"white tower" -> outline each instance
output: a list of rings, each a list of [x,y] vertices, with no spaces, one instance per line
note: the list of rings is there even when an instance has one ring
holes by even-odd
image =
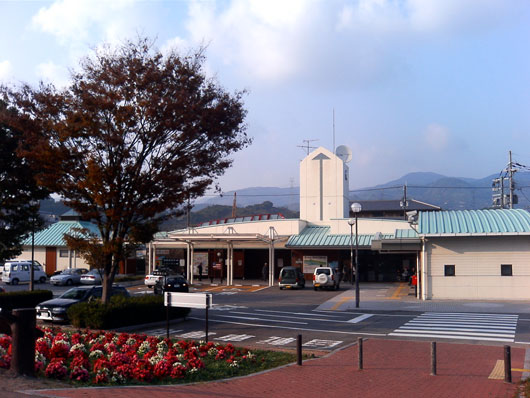
[[[349,191],[349,169],[346,163],[351,160],[351,151],[346,146],[339,146],[335,154],[321,146],[309,154],[300,164],[300,219],[312,222],[326,221],[335,218],[347,218],[349,214],[349,199],[348,195]]]

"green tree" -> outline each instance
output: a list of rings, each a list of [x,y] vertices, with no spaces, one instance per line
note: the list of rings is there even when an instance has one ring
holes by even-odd
[[[12,128],[1,120],[9,120],[16,117],[16,111],[8,109],[5,103],[0,100],[0,262],[10,259],[20,254],[22,250],[22,241],[33,231],[40,229],[43,223],[38,213],[39,209],[38,200],[46,198],[48,194],[43,188],[38,186],[35,180],[33,172],[25,159],[17,154],[21,141],[21,131]]]
[[[103,300],[108,301],[110,289],[120,261],[125,259],[127,246],[150,241],[168,210],[181,208],[184,202],[202,195],[231,164],[229,155],[249,145],[251,141],[246,133],[245,114],[242,99],[243,92],[227,93],[215,80],[207,78],[203,71],[204,58],[202,50],[187,56],[180,55],[174,50],[162,55],[146,38],[135,42],[129,41],[117,47],[107,46],[82,60],[80,71],[72,74],[71,84],[63,90],[43,84],[36,88],[25,85],[15,90],[4,89],[4,94],[21,112],[16,125],[26,136],[31,150],[25,153],[38,170],[37,178],[40,183],[65,198],[65,203],[84,218],[93,220],[99,227],[101,248],[96,248],[95,252],[102,251],[103,265]]]

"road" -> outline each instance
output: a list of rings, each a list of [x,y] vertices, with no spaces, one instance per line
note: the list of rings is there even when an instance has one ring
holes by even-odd
[[[309,287],[301,290],[282,290],[260,286],[245,286],[233,287],[204,285],[201,289],[191,289],[195,291],[212,293],[214,306],[209,312],[209,338],[214,341],[238,343],[243,342],[247,346],[295,348],[297,335],[301,333],[305,349],[331,350],[349,345],[361,337],[368,338],[373,337],[382,338],[436,341],[446,341],[496,345],[511,344],[530,347],[530,313],[492,313],[467,311],[457,312],[370,310],[363,309],[357,310],[340,311],[338,304],[329,305],[330,300],[341,303],[345,298],[337,299],[338,295],[348,293],[349,286],[343,286],[340,291],[315,291]],[[205,339],[205,310],[193,310],[188,318],[171,325],[170,334],[176,338]],[[157,335],[166,335],[165,325],[138,328],[134,331]],[[54,286],[47,284],[35,284],[35,289],[50,289],[56,297],[69,288]],[[153,294],[151,290],[142,285],[128,288],[132,295]],[[362,298],[372,290],[380,296],[382,292],[379,285],[368,287],[360,292]],[[5,286],[7,291],[28,290],[28,284],[15,286]]]
[[[526,347],[530,346],[530,314],[513,314],[462,312],[364,311],[319,310],[321,304],[333,298],[340,292],[326,291],[315,291],[307,288],[300,291],[281,291],[276,288],[268,288],[252,292],[242,289],[224,289],[212,292],[214,307],[209,311],[209,337],[212,341],[237,343],[242,342],[246,345],[266,348],[271,347],[295,348],[297,335],[302,334],[304,348],[319,350],[331,350],[351,344],[359,337],[369,337],[427,341],[446,341],[496,345],[519,344]],[[189,318],[171,325],[170,334],[174,337],[197,339],[205,339],[205,310],[193,310]],[[137,330],[156,335],[166,335],[166,329],[164,325]]]

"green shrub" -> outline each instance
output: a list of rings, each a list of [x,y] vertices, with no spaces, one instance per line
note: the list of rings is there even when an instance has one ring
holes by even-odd
[[[33,308],[40,303],[44,301],[52,299],[53,295],[52,291],[46,290],[37,290],[33,291],[24,291],[8,292],[0,293],[0,308],[4,311],[10,311],[14,309],[25,308]]]
[[[166,319],[166,308],[164,305],[162,296],[148,295],[138,297],[133,297],[129,298],[121,296],[115,296],[111,298],[110,303],[106,304],[102,304],[99,300],[88,302],[79,303],[72,306],[67,310],[67,314],[72,324],[76,327],[81,328],[108,329],[139,324],[161,321]],[[191,311],[186,308],[170,308],[170,319],[185,317]]]

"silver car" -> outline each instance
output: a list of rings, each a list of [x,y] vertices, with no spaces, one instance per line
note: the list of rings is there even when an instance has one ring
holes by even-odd
[[[82,275],[80,280],[81,284],[94,285],[100,285],[102,282],[102,276],[103,271],[98,269],[93,269],[87,273],[83,275]]]
[[[75,268],[71,269],[65,269],[60,273],[51,277],[49,282],[54,285],[65,285],[70,286],[74,284],[79,284],[82,275],[87,274],[88,270],[84,268]]]

